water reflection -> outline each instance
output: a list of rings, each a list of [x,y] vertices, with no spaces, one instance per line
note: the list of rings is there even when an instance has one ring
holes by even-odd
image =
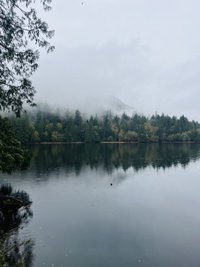
[[[34,147],[33,153],[32,170],[37,170],[38,173],[45,171],[47,175],[53,170],[61,167],[65,169],[66,172],[74,172],[78,175],[85,166],[89,166],[91,169],[98,168],[103,168],[103,170],[111,174],[116,169],[121,168],[125,171],[131,167],[136,171],[146,168],[147,166],[151,166],[154,168],[163,168],[163,169],[180,164],[184,167],[188,165],[190,161],[195,161],[199,159],[200,155],[200,145],[196,144],[167,144],[163,145],[155,144],[97,144],[93,145],[85,144],[74,144],[70,145],[43,145]]]
[[[11,267],[22,266],[32,266],[33,258],[33,248],[34,244],[31,238],[23,237],[20,233],[21,229],[28,223],[33,214],[30,207],[31,202],[29,196],[26,192],[22,191],[13,191],[11,185],[7,184],[0,187],[0,266],[7,266]]]
[[[11,267],[18,267],[16,266],[25,267],[31,267],[33,263],[33,252],[34,244],[32,240],[33,239],[23,238],[21,237],[18,230],[16,228],[13,232],[6,235],[1,238],[0,243],[0,266]]]
[[[0,242],[0,266],[71,266],[78,267],[83,266],[96,267],[105,266],[116,267],[127,266],[160,267],[199,266],[200,260],[199,250],[200,236],[200,216],[199,212],[200,200],[199,189],[200,185],[199,172],[200,145],[195,144],[175,145],[161,145],[157,144],[147,145],[118,145],[114,144],[104,145],[99,144],[95,145],[42,145],[33,147],[33,156],[30,168],[25,171],[1,177],[29,192],[33,201],[34,218],[26,229],[28,236],[20,230],[23,223],[6,235]],[[35,246],[29,237],[34,236]],[[34,249],[34,263],[33,260],[33,247]]]

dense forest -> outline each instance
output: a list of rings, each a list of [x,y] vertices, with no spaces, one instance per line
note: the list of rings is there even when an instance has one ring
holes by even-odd
[[[52,113],[38,109],[37,111],[29,113],[23,113],[21,117],[22,118],[10,117],[10,121],[14,129],[16,137],[23,143],[56,142],[128,142],[177,142],[200,141],[200,123],[193,121],[189,121],[184,115],[179,118],[174,116],[172,117],[163,114],[161,115],[156,114],[150,117],[147,117],[143,115],[134,114],[131,116],[126,115],[125,113],[120,116],[108,112],[103,115],[86,117],[81,114],[78,110],[73,113],[67,112],[62,114],[58,112]]]

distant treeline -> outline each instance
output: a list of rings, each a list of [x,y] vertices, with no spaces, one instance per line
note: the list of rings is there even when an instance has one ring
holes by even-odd
[[[179,118],[174,116],[172,117],[163,114],[159,115],[156,114],[150,117],[136,114],[129,116],[123,113],[121,116],[115,115],[109,112],[101,116],[91,116],[88,118],[84,117],[78,110],[73,114],[69,113],[62,114],[46,112],[45,111],[37,110],[37,111],[29,114],[25,113],[19,118],[11,117],[10,120],[13,126],[17,138],[22,142],[27,143],[50,142],[121,142],[187,142],[192,141],[196,142],[200,141],[200,123],[193,121],[189,121],[184,115]]]

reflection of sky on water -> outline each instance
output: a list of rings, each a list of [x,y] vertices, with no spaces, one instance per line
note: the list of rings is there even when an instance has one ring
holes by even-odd
[[[26,233],[26,226],[29,222],[33,215],[32,211],[30,207],[30,200],[28,195],[23,191],[14,191],[13,188],[5,184],[0,188],[1,194],[0,219],[0,266],[4,267],[31,266],[34,258],[34,252],[33,254],[34,247],[34,243],[30,235]]]
[[[2,267],[5,266],[13,267],[22,266],[29,266],[29,267],[33,266],[34,256],[34,243],[33,241],[25,231],[21,229],[15,229],[4,237],[1,237],[0,242],[0,263]]]
[[[33,157],[30,166],[28,170],[14,175],[26,178],[29,177],[36,179],[38,181],[48,179],[52,176],[57,177],[64,175],[67,177],[73,174],[78,175],[88,169],[92,171],[100,172],[113,176],[115,172],[127,173],[131,169],[135,172],[142,171],[143,169],[151,167],[155,169],[164,169],[178,166],[187,167],[189,163],[198,161],[200,157],[200,144],[166,144],[162,145],[158,144],[97,144],[94,145],[90,144],[71,144],[66,145],[40,145],[33,147],[32,152]]]
[[[34,216],[27,228],[28,233],[36,243],[34,251],[35,257],[34,266],[72,266],[76,267],[83,266],[124,266],[167,267],[198,266],[200,262],[199,250],[200,236],[200,215],[199,211],[200,201],[199,189],[200,185],[199,175],[200,171],[200,166],[196,150],[184,149],[184,157],[192,159],[186,167],[180,164],[172,164],[170,168],[155,168],[150,164],[138,170],[131,166],[125,170],[120,166],[109,172],[103,167],[91,168],[90,164],[83,164],[79,172],[72,168],[68,172],[63,164],[58,165],[50,171],[44,169],[50,165],[38,165],[33,162],[31,168],[23,173],[7,177],[5,178],[19,188],[26,190],[30,195],[33,201],[32,205]],[[37,165],[40,169],[34,169]],[[49,152],[49,157],[53,156]]]

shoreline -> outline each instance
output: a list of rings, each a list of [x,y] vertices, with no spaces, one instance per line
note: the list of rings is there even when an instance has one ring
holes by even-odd
[[[49,142],[43,142],[31,143],[31,145],[53,145],[72,144],[199,144],[200,142],[194,141],[177,141],[169,142],[171,141],[155,142],[142,142],[134,141],[136,142],[120,141],[110,141],[92,142],[83,142],[79,141],[69,142],[51,142],[47,141]]]

